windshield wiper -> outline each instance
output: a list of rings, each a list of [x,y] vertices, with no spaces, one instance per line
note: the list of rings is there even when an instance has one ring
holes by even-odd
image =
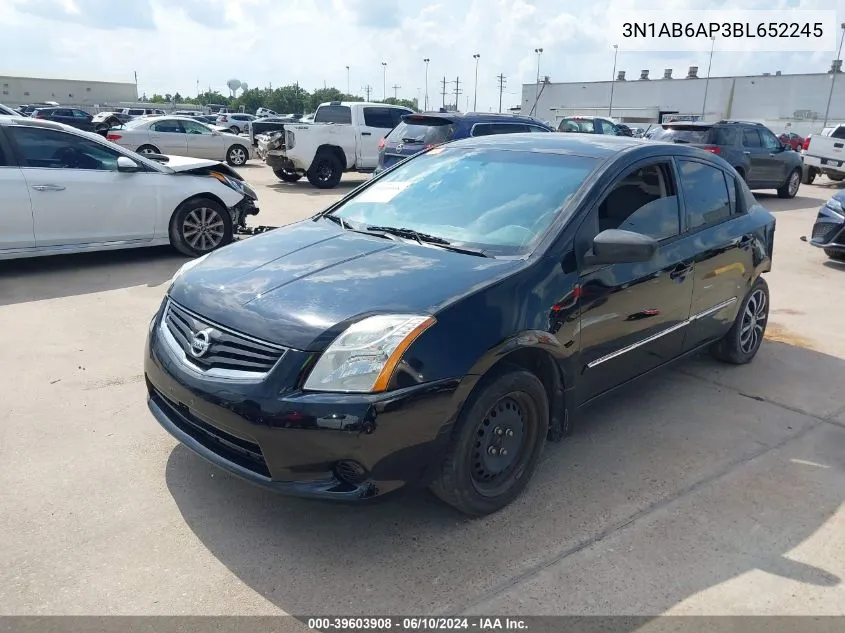
[[[348,224],[342,217],[328,214],[321,216],[336,223],[346,230],[379,237],[390,240],[396,240],[396,238],[381,231],[372,230],[368,227],[367,229],[355,228]]]
[[[366,230],[380,232],[384,234],[391,234],[403,238],[416,240],[420,244],[427,243],[452,251],[475,256],[490,257],[482,251],[466,247],[455,246],[443,238],[416,231],[412,229],[398,227],[382,226],[368,226]]]

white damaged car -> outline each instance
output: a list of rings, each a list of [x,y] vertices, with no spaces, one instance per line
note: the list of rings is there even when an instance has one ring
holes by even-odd
[[[81,131],[59,123],[19,117],[0,117],[0,260],[43,255],[141,247],[169,244],[187,256],[201,256],[229,243],[238,230],[245,227],[246,217],[258,213],[256,193],[239,174],[222,162],[177,156],[144,156],[118,146],[96,134]]]

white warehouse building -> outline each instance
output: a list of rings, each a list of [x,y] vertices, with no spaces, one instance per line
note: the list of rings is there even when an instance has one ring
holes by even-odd
[[[708,80],[700,76],[697,67],[691,67],[679,77],[670,69],[665,70],[662,77],[649,77],[649,71],[642,70],[638,79],[628,79],[624,70],[619,72],[615,81],[566,83],[552,83],[547,80],[523,85],[521,110],[556,124],[563,117],[575,114],[611,117],[619,121],[644,127],[648,124],[660,122],[665,115],[686,116],[691,119],[716,120],[731,119],[761,122],[778,134],[788,130],[803,135],[821,130],[833,78],[837,74],[827,121],[845,121],[845,74],[841,70],[841,61],[836,61],[827,73],[784,75],[779,73],[754,76],[713,77]]]
[[[124,103],[132,103],[138,100],[136,83],[130,83],[81,80],[0,76],[0,102],[7,106],[14,107],[25,104],[52,101],[90,111],[106,105],[116,105]]]

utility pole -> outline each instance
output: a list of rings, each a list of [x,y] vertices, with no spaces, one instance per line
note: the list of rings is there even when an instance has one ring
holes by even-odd
[[[477,111],[477,98],[478,76],[478,67],[480,56],[480,54],[476,54],[472,55],[476,62],[475,67],[475,83],[474,92],[473,107],[473,111]]]
[[[381,62],[381,63],[383,67],[383,100],[387,99],[386,94],[386,74],[387,62]]]
[[[429,66],[430,58],[424,58],[425,68],[425,90],[424,111],[428,111],[429,107],[428,78],[428,70]]]
[[[362,87],[363,88],[361,89],[365,91],[366,99],[367,102],[370,102],[370,97],[372,90],[372,86],[368,84]]]
[[[346,65],[347,75],[347,96],[351,95],[350,84],[350,66]]]
[[[445,76],[444,76],[441,83],[442,83],[442,106],[445,110],[446,105],[445,102],[446,92],[446,88],[447,80]]]
[[[460,88],[460,80],[458,76],[454,82],[449,82],[455,84],[454,95],[455,93],[455,107],[457,111],[459,107],[459,96],[461,92],[463,92]]]
[[[506,86],[506,77],[503,73],[497,76],[499,89],[499,108],[498,110],[500,114],[502,111],[502,99],[503,91]]]
[[[396,84],[395,83],[392,87],[394,90],[394,100],[398,100],[398,89],[402,88],[401,87],[400,85]]]

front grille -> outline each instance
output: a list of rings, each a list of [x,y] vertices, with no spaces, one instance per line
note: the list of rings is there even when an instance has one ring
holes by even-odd
[[[175,343],[184,354],[186,361],[200,370],[225,376],[227,372],[247,373],[257,377],[267,374],[285,353],[285,348],[236,333],[204,319],[183,308],[171,300],[166,307],[163,319],[163,323]],[[197,345],[197,334],[201,340]]]
[[[842,229],[843,225],[829,222],[818,222],[814,224],[812,232],[812,241],[817,243],[826,244],[833,240],[837,233]]]
[[[168,419],[182,431],[207,448],[226,460],[266,477],[271,477],[261,450],[258,444],[234,436],[206,423],[195,416],[185,406],[176,404],[164,396],[149,384],[150,396],[157,405],[168,414]]]

